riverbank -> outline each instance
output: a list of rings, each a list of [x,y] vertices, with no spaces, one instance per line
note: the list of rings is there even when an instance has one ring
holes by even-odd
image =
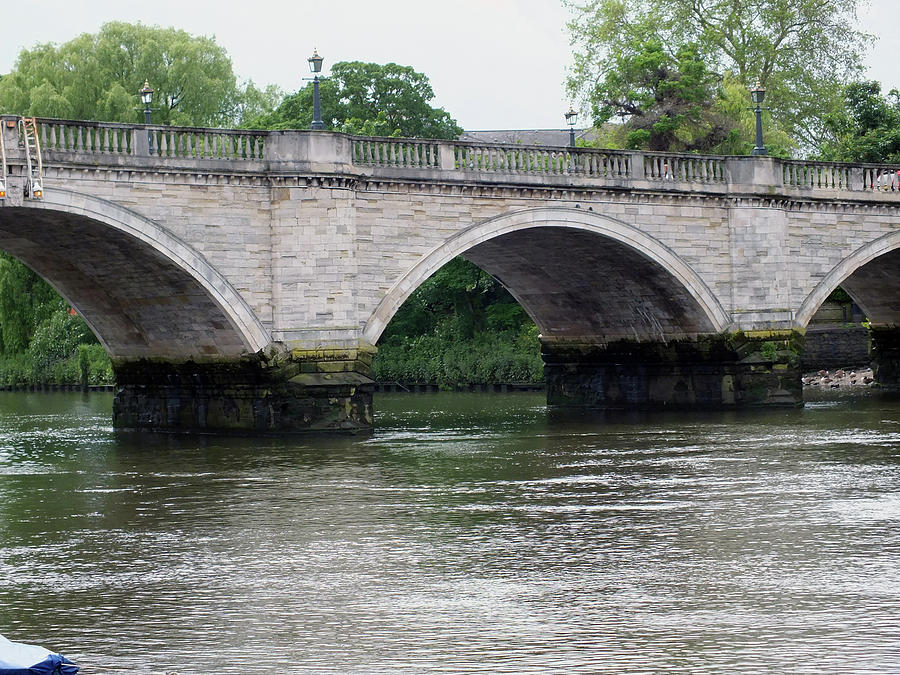
[[[872,369],[868,367],[861,368],[842,368],[831,371],[823,370],[805,374],[802,379],[804,388],[820,389],[824,390],[831,389],[866,388],[877,387]]]
[[[111,392],[115,391],[115,384],[88,385],[87,390],[80,384],[65,383],[67,384],[45,383],[43,384],[3,385],[0,388],[0,392],[26,392],[38,393],[61,392],[75,392],[79,391],[96,392]]]
[[[494,392],[503,393],[521,391],[536,392],[545,391],[544,382],[516,383],[463,384],[451,385],[440,385],[435,383],[407,382],[376,382],[374,391],[385,393],[423,393],[444,391],[467,392]],[[877,388],[871,367],[861,368],[841,368],[834,370],[821,370],[804,374],[801,379],[805,390],[836,390]]]
[[[384,393],[423,393],[447,391],[485,393],[534,392],[544,391],[546,385],[542,382],[534,383],[515,382],[511,383],[465,384],[450,386],[427,383],[376,382],[374,391]],[[802,379],[804,388],[825,390],[832,389],[861,388],[877,387],[871,368],[849,368],[832,371],[823,370],[803,375]],[[40,392],[83,391],[82,384],[48,384],[10,385],[0,385],[0,391],[9,392]],[[110,384],[88,386],[88,392],[113,392],[116,385]]]

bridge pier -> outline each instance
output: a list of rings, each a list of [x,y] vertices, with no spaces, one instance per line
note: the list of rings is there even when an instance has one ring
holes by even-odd
[[[542,341],[548,404],[559,406],[581,406],[605,409],[655,409],[732,408],[748,406],[802,406],[802,384],[799,353],[803,338],[792,330],[751,334],[739,333],[662,342],[620,340],[606,344],[552,340]]]
[[[114,361],[117,387],[113,405],[114,427],[127,430],[291,433],[305,431],[361,431],[371,429],[374,384],[370,374],[374,348],[361,346],[356,349],[289,350],[273,354],[260,353],[235,359],[204,362],[151,359]]]
[[[882,326],[870,328],[871,344],[871,357],[874,377],[876,382],[887,391],[900,392],[900,328],[894,326],[886,327]]]

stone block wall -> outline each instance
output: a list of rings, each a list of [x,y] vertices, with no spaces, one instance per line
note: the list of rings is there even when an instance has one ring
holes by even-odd
[[[870,332],[862,326],[826,325],[810,326],[805,335],[805,346],[801,359],[802,367],[805,372],[851,367],[862,367],[870,365]]]

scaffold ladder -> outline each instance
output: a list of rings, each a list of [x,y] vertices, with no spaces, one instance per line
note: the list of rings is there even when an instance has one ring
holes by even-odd
[[[0,200],[6,199],[7,181],[7,177],[8,173],[4,139],[3,138],[3,130],[0,128]]]
[[[20,133],[25,151],[27,175],[26,196],[32,199],[41,199],[43,195],[43,177],[41,153],[36,119],[22,117],[20,121]]]

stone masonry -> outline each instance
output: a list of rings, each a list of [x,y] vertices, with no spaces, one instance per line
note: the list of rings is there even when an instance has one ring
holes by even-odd
[[[19,119],[1,118],[7,197],[0,202],[0,245],[49,280],[86,319],[115,360],[120,389],[116,405],[117,425],[147,428],[267,429],[356,428],[371,424],[371,356],[387,322],[414,289],[453,257],[462,254],[499,279],[533,317],[541,330],[551,402],[605,406],[799,404],[799,361],[806,324],[831,291],[841,284],[865,312],[886,345],[900,320],[900,192],[880,190],[889,167],[782,161],[765,157],[725,157],[353,137],[327,132],[210,130],[39,120],[44,197],[32,199]],[[655,363],[638,385],[614,380],[626,365]]]

